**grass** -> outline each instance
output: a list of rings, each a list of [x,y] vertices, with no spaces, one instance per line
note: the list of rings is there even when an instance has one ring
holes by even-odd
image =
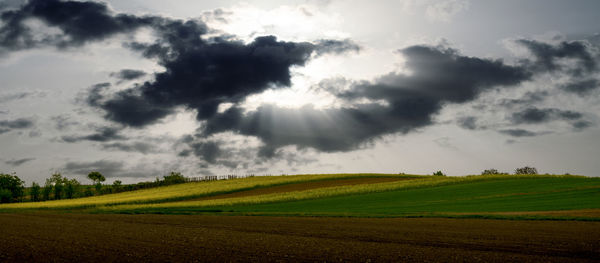
[[[64,200],[37,202],[2,204],[0,206],[0,210],[15,209],[62,209],[85,208],[123,204],[137,204],[158,203],[176,201],[240,191],[272,186],[295,183],[325,180],[345,179],[363,177],[419,177],[412,175],[384,174],[308,174],[306,175],[282,176],[260,176],[247,178],[204,182],[198,182],[181,184],[106,195]]]

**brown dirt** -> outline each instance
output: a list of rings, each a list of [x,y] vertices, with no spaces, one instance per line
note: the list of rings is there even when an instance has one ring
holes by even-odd
[[[317,261],[384,262],[600,262],[600,222],[560,221],[528,221],[430,218],[328,218],[262,217],[183,215],[100,215],[78,214],[23,213],[19,214],[0,214],[0,262],[167,262],[313,262]]]
[[[508,215],[530,215],[553,216],[577,217],[583,217],[600,218],[600,209],[581,209],[579,210],[568,210],[546,211],[529,211],[507,212],[499,212],[491,213],[489,214]]]
[[[280,193],[294,191],[301,191],[319,188],[351,185],[368,184],[391,182],[402,180],[411,180],[415,178],[404,178],[382,177],[369,177],[365,178],[339,179],[297,183],[276,186],[254,189],[250,190],[212,196],[190,199],[183,201],[190,201],[207,200],[231,198],[252,196],[276,193]]]

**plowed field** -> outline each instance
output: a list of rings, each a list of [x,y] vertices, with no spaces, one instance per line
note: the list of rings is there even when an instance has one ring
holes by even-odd
[[[57,262],[175,262],[253,261],[258,262],[336,261],[385,262],[591,262],[600,262],[600,222],[562,221],[528,221],[430,218],[328,218],[208,216],[202,215],[122,215],[56,214],[38,212],[15,214],[0,214],[0,261]]]

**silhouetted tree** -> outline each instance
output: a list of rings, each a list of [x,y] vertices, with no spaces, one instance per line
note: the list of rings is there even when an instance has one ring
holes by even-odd
[[[61,199],[63,194],[64,186],[64,180],[65,180],[60,173],[56,173],[52,175],[50,179],[54,186],[54,199],[57,200]]]
[[[482,175],[488,175],[499,174],[498,170],[494,169],[486,169],[488,170],[484,170],[481,174]]]

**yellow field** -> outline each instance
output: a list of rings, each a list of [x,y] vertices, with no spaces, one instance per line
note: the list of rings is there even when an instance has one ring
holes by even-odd
[[[194,201],[181,201],[158,203],[134,204],[97,207],[102,211],[128,211],[138,209],[169,208],[202,207],[254,204],[274,202],[292,201],[358,194],[362,194],[424,187],[432,187],[465,182],[475,182],[487,180],[514,178],[518,179],[523,178],[564,177],[578,177],[571,175],[480,175],[476,176],[453,177],[437,176],[417,176],[418,180],[404,180],[393,182],[371,184],[342,186],[321,188],[309,190],[269,194],[254,196],[234,198]]]
[[[188,183],[162,187],[105,195],[74,199],[39,202],[34,202],[3,204],[0,205],[0,209],[27,209],[60,208],[77,208],[107,206],[121,204],[138,204],[157,203],[189,199],[256,188],[295,183],[315,181],[363,177],[419,177],[414,175],[382,174],[309,174],[307,175],[273,176],[259,176],[247,178],[215,181]]]

